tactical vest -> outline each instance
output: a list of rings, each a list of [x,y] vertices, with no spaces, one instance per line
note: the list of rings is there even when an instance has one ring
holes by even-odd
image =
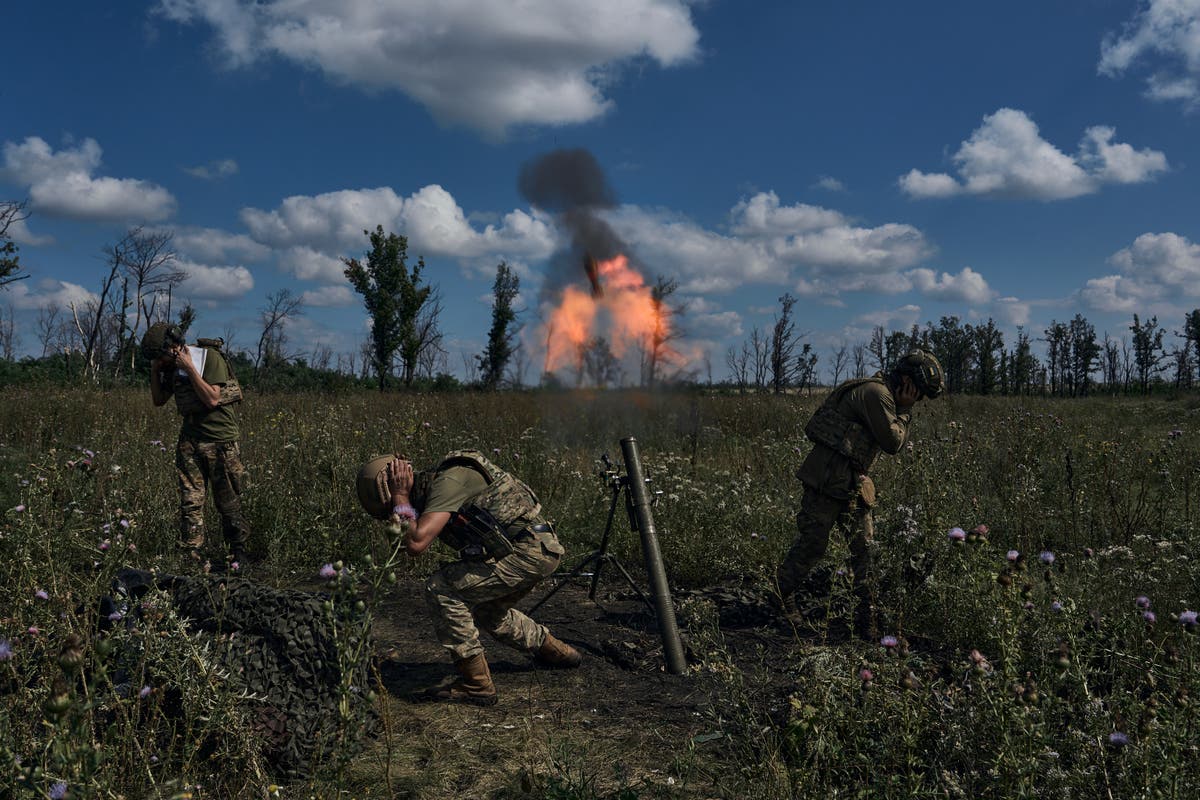
[[[882,450],[871,433],[862,425],[848,418],[837,409],[841,401],[850,390],[872,382],[887,385],[879,376],[846,381],[834,390],[812,416],[805,428],[805,436],[815,443],[829,448],[847,458],[858,473],[867,474]]]
[[[531,521],[540,511],[541,505],[535,493],[523,482],[496,466],[479,451],[471,450],[452,451],[438,465],[437,472],[455,466],[465,466],[473,469],[483,476],[487,483],[486,489],[474,499],[470,503],[489,512],[502,528],[506,529],[519,522]],[[438,537],[452,548],[459,551],[480,545],[476,535],[466,529],[454,524],[448,524]]]
[[[197,341],[197,346],[205,348],[209,353],[208,357],[219,357],[224,361],[228,378],[226,382],[219,387],[220,395],[218,406],[239,402],[243,399],[242,391],[233,368],[220,350],[223,340],[202,338]],[[180,414],[186,417],[205,413],[210,410],[200,399],[186,374],[182,375],[175,369],[173,380],[173,392],[177,408]]]

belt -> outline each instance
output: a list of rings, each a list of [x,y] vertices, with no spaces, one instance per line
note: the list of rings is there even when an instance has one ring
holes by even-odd
[[[506,533],[507,538],[511,541],[517,541],[529,538],[533,538],[534,533],[553,533],[553,526],[548,523],[543,522],[530,525],[524,525],[517,527],[515,531],[510,528]]]

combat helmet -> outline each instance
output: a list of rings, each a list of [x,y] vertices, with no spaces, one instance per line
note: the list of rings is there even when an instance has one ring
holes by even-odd
[[[941,365],[937,358],[930,351],[914,348],[904,355],[900,360],[895,370],[896,375],[907,375],[912,379],[914,384],[924,396],[932,399],[937,397],[944,391],[944,373]]]
[[[392,461],[404,457],[393,455],[381,455],[373,458],[361,467],[356,480],[356,491],[360,504],[369,515],[377,519],[386,520],[392,512],[391,494],[388,485],[387,468]],[[410,492],[410,498],[423,498],[427,495],[435,470],[422,470],[413,474],[413,485]]]
[[[184,344],[185,338],[180,326],[163,321],[152,324],[148,329],[141,340],[140,347],[143,354],[149,361],[158,358],[167,346]]]

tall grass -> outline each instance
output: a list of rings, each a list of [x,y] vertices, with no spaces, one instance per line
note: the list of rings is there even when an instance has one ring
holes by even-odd
[[[721,751],[755,796],[977,797],[1190,797],[1200,790],[1195,624],[1200,574],[1195,563],[1200,475],[1200,411],[1187,399],[1146,401],[951,398],[918,406],[911,447],[878,464],[877,556],[886,645],[797,638],[784,659],[795,680],[787,720],[765,721],[707,613],[695,614],[693,637],[711,675],[725,675],[723,714],[743,720],[740,746]],[[0,794],[71,792],[100,795],[184,792],[259,795],[274,781],[252,737],[237,734],[242,708],[220,665],[164,606],[144,630],[103,633],[97,605],[121,565],[174,572],[177,509],[173,456],[178,416],[151,406],[147,392],[7,388],[0,400],[0,762],[5,762]],[[399,452],[425,466],[453,448],[477,447],[534,486],[572,553],[589,551],[603,527],[609,499],[596,475],[597,458],[633,434],[658,498],[654,513],[672,585],[698,587],[748,575],[763,588],[791,538],[800,489],[794,474],[809,446],[800,433],[815,398],[613,394],[251,395],[241,408],[243,458],[250,474],[243,500],[253,532],[254,578],[281,587],[312,586],[319,566],[340,560],[358,566],[359,594],[370,602],[387,584],[432,570],[430,560],[394,559],[355,501],[351,482],[361,462],[381,452]],[[538,785],[563,795],[589,781],[562,755]],[[640,562],[635,537],[617,535],[612,546],[627,564]],[[217,521],[210,519],[209,556],[221,557]],[[844,613],[836,580],[827,625]],[[829,566],[845,566],[844,545],[835,538]],[[326,787],[340,781],[336,758],[323,773]],[[148,677],[170,675],[170,703],[167,688]]]

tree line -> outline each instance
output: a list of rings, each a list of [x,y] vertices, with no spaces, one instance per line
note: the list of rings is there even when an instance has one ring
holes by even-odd
[[[955,393],[1082,397],[1098,391],[1145,394],[1160,386],[1191,390],[1200,380],[1200,309],[1185,313],[1182,327],[1174,332],[1180,341],[1169,346],[1163,341],[1168,331],[1155,316],[1145,320],[1133,313],[1127,336],[1098,338],[1095,327],[1081,313],[1062,323],[1053,319],[1036,340],[1045,345],[1043,358],[1034,355],[1032,334],[1019,325],[1015,342],[1008,343],[993,318],[975,325],[950,315],[900,332],[876,325],[866,341],[853,344],[843,343],[833,349],[828,374],[831,384],[890,370],[903,354],[916,347],[932,352],[943,366],[947,391]],[[755,328],[739,348],[729,347],[726,356],[730,384],[735,390],[779,393],[788,390],[810,390],[817,385],[817,354],[802,339],[808,334],[797,332],[793,316],[796,298],[784,294],[772,329]]]
[[[370,330],[355,352],[337,353],[321,342],[302,350],[292,342],[287,329],[306,312],[303,300],[285,287],[269,294],[260,309],[251,349],[238,346],[240,332],[231,324],[204,335],[225,340],[228,356],[245,382],[262,387],[388,386],[454,388],[466,385],[489,389],[526,386],[533,364],[520,339],[519,277],[504,260],[497,265],[492,291],[491,325],[482,353],[462,355],[463,381],[452,374],[440,324],[442,305],[438,287],[428,282],[422,257],[410,262],[407,237],[377,228],[364,232],[369,246],[362,258],[343,258],[344,273],[370,317]],[[1098,337],[1094,326],[1080,314],[1062,322],[1054,320],[1036,337],[1021,326],[1010,344],[992,318],[975,325],[952,315],[898,332],[877,325],[865,341],[833,347],[825,373],[830,385],[890,368],[907,350],[917,347],[934,352],[944,367],[947,390],[953,393],[1083,396],[1096,392],[1146,393],[1164,385],[1189,390],[1200,380],[1200,311],[1186,313],[1174,344],[1164,343],[1168,329],[1154,317],[1144,320],[1135,313],[1126,335]],[[198,316],[197,308],[174,297],[187,275],[179,268],[171,231],[132,227],[117,241],[103,247],[104,265],[97,294],[86,300],[41,306],[34,330],[40,354],[22,361],[28,371],[69,380],[109,383],[140,380],[149,371],[137,343],[153,322],[172,321],[189,333]],[[678,283],[661,275],[649,290],[655,324],[638,344],[636,383],[647,388],[662,385],[723,385],[739,392],[811,391],[822,384],[819,354],[797,326],[797,298],[784,293],[772,325],[753,329],[740,347],[729,347],[724,358],[729,377],[714,384],[711,363],[687,364],[675,347],[686,335],[679,323],[687,308],[672,302]],[[565,380],[543,366],[538,383],[544,387],[628,385],[630,379],[607,338],[597,334],[574,348]],[[0,202],[0,290],[28,277],[11,232],[30,215],[24,202]],[[0,310],[0,360],[12,365],[21,342],[12,310]],[[1044,345],[1042,358],[1034,354],[1034,341]]]

